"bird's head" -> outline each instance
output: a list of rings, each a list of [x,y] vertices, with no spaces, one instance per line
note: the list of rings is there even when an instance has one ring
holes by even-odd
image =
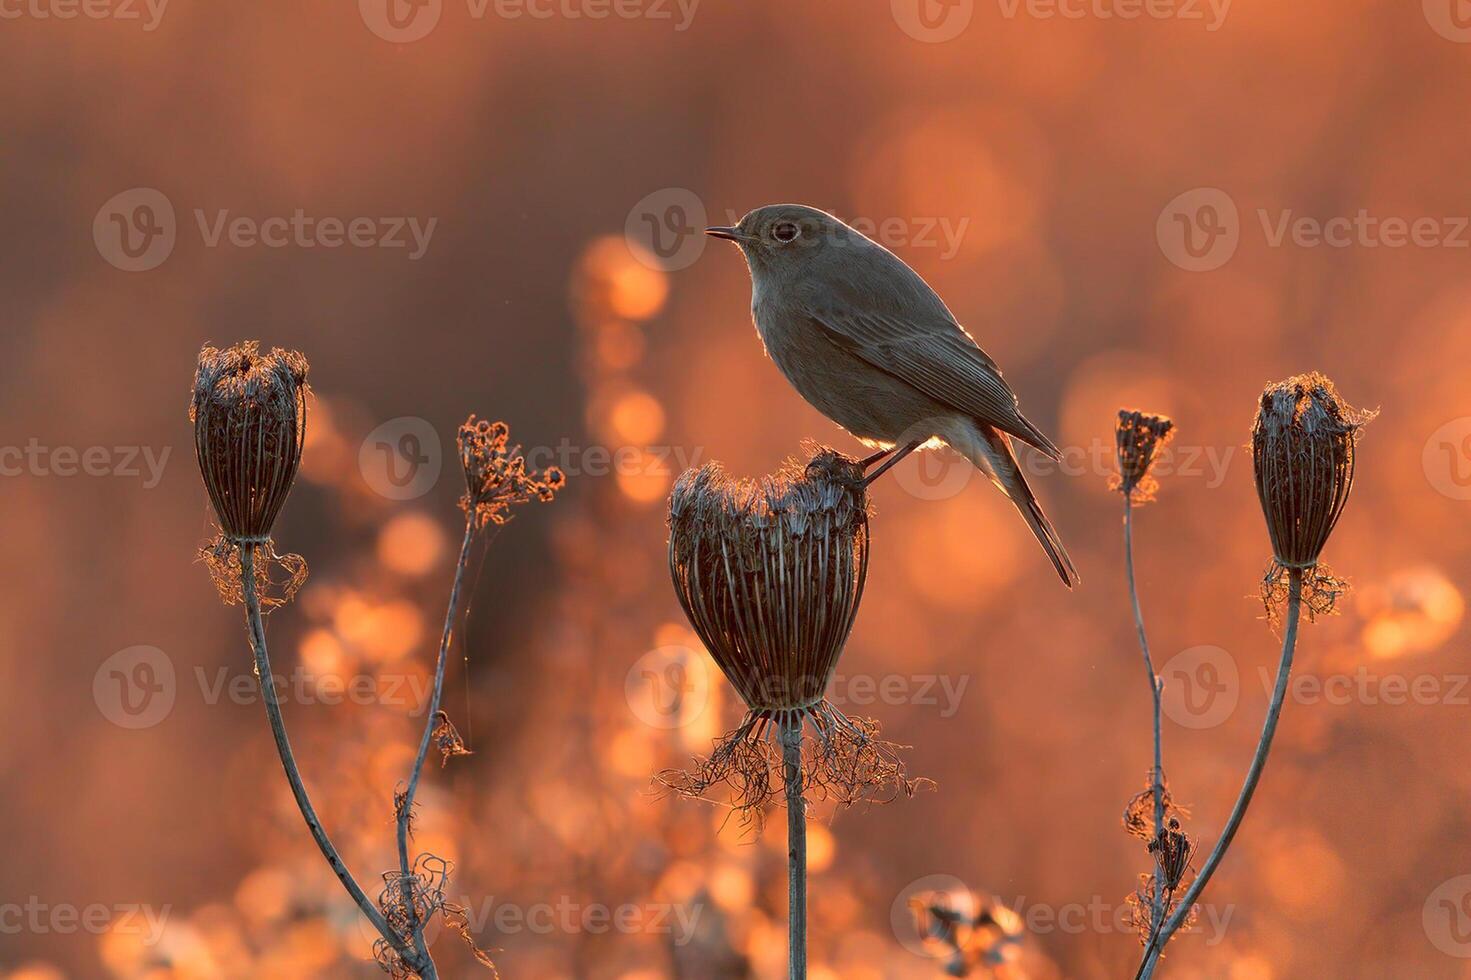
[[[808,206],[789,204],[776,204],[758,208],[748,213],[735,226],[706,228],[706,234],[735,242],[742,250],[754,275],[765,273],[794,275],[834,251],[852,247],[867,241],[862,235],[831,214]]]

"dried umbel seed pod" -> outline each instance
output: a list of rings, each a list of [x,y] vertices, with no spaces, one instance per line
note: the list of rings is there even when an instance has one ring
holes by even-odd
[[[1251,437],[1257,490],[1273,547],[1274,565],[1267,578],[1268,603],[1279,593],[1284,570],[1301,570],[1310,613],[1328,611],[1344,586],[1319,566],[1322,552],[1344,509],[1354,478],[1356,444],[1360,428],[1376,414],[1352,409],[1340,397],[1331,381],[1316,371],[1267,386],[1262,394]]]
[[[759,822],[763,806],[783,793],[783,760],[776,741],[781,735],[802,737],[801,793],[806,800],[832,799],[840,806],[913,794],[922,781],[907,779],[895,745],[879,740],[876,722],[846,716],[823,698],[853,624],[866,581],[869,546],[869,515],[859,462],[824,448],[804,467],[794,464],[776,476],[756,482],[730,480],[717,463],[683,473],[671,494],[669,560],[676,593],[693,627],[750,710],[740,726],[720,739],[711,755],[690,772],[669,771],[658,776],[663,785],[680,796],[699,797],[717,783],[727,784],[736,796],[731,806],[744,818]]]
[[[207,346],[200,351],[189,414],[194,425],[196,453],[203,480],[225,536],[233,542],[265,543],[291,489],[300,463],[305,433],[308,361],[299,353],[275,348],[263,356],[256,342],[249,341],[222,350]]]
[[[271,530],[289,494],[300,464],[305,434],[308,364],[301,354],[274,348],[263,356],[253,340],[223,350],[206,346],[200,352],[189,412],[194,427],[197,462],[222,531],[217,539],[200,553],[223,600],[234,605],[243,601],[241,547],[255,550],[255,583],[263,606],[269,609],[289,600],[306,578],[306,564],[298,555],[277,556],[270,541]]]
[[[1114,488],[1119,490],[1134,503],[1140,504],[1152,500],[1159,483],[1150,473],[1157,452],[1174,434],[1174,422],[1165,416],[1120,409],[1116,429],[1116,454],[1120,472],[1113,482]]]
[[[565,475],[556,467],[550,467],[541,474],[528,470],[520,446],[509,444],[509,428],[504,422],[479,420],[472,414],[459,429],[457,441],[467,488],[459,504],[479,529],[493,523],[501,526],[508,521],[512,507],[533,499],[548,502],[565,483]]]
[[[716,463],[682,474],[672,492],[669,519],[669,562],[675,589],[687,616],[719,667],[750,709],[772,719],[807,712],[821,700],[851,630],[866,581],[869,544],[867,503],[859,463],[826,449],[801,472],[789,471],[757,483],[732,481]]]

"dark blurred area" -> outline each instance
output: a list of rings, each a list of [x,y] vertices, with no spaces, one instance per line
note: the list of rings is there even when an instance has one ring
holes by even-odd
[[[1232,979],[1471,977],[1471,777],[1462,762],[1470,697],[1461,583],[1471,568],[1471,405],[1459,370],[1471,352],[1466,106],[1471,30],[1460,1],[1193,4],[1066,3],[592,0],[326,4],[28,0],[0,6],[5,327],[0,336],[0,710],[1,976],[6,980],[374,977],[370,931],[314,850],[282,777],[258,699],[240,609],[221,604],[198,557],[212,520],[194,462],[186,401],[199,346],[253,338],[306,353],[314,390],[303,471],[274,536],[312,568],[303,593],[268,620],[296,752],[325,824],[365,888],[392,866],[393,794],[411,762],[458,539],[456,426],[470,413],[506,421],[537,462],[564,465],[570,482],[554,504],[525,508],[475,556],[472,599],[451,657],[446,703],[475,754],[427,770],[415,847],[453,858],[452,890],[506,978],[780,978],[785,966],[784,821],[745,833],[718,807],[659,797],[650,777],[703,751],[740,713],[676,605],[666,569],[664,501],[680,468],[718,458],[740,475],[770,472],[811,437],[855,453],[860,446],[799,400],[761,351],[739,253],[697,231],[776,200],[809,203],[845,217],[915,266],[1005,371],[1026,412],[1068,452],[1062,466],[1029,456],[1034,485],[1082,571],[1082,587],[1066,592],[1004,499],[948,452],[906,462],[876,486],[871,578],[834,694],[847,712],[876,718],[935,792],[821,818],[810,831],[813,978],[941,977],[951,952],[915,928],[910,900],[935,893],[1000,909],[971,974],[1039,978],[1131,976],[1141,952],[1124,904],[1151,860],[1119,820],[1150,766],[1150,707],[1122,573],[1122,499],[1108,490],[1117,409],[1164,412],[1179,426],[1157,501],[1134,515],[1140,582],[1157,665],[1181,696],[1166,706],[1165,768],[1202,846],[1213,844],[1256,742],[1278,646],[1256,594],[1270,555],[1244,442],[1262,385],[1315,368],[1380,417],[1364,431],[1355,493],[1325,558],[1354,585],[1336,615],[1304,628],[1295,688],[1257,799],[1192,931],[1172,943],[1161,976]],[[434,945],[446,977],[489,976],[447,931]]]

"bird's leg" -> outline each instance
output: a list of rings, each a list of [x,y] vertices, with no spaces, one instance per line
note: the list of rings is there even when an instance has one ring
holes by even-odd
[[[867,475],[862,484],[865,489],[896,464],[919,448],[926,440],[922,438],[912,441],[893,453],[881,466],[872,473]]]

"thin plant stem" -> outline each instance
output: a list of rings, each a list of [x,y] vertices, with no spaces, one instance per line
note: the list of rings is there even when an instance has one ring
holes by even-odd
[[[1303,569],[1289,568],[1289,591],[1281,657],[1274,689],[1257,747],[1242,788],[1219,840],[1194,881],[1181,900],[1174,914],[1168,920],[1156,939],[1147,949],[1135,980],[1150,980],[1165,946],[1182,924],[1222,860],[1241,824],[1259,781],[1268,756],[1284,702],[1297,640],[1302,592]]]
[[[426,964],[388,924],[384,917],[369,899],[346,866],[322,825],[310,800],[290,745],[272,677],[259,598],[255,578],[254,544],[243,542],[239,544],[242,586],[259,687],[284,771],[297,805],[312,836],[330,867],[363,914],[406,963],[426,980],[436,977],[432,964]]]
[[[1154,817],[1155,841],[1163,841],[1165,814],[1162,757],[1162,713],[1161,696],[1162,682],[1154,669],[1146,633],[1137,586],[1133,553],[1132,530],[1133,500],[1127,492],[1124,496],[1124,546],[1126,575],[1138,638],[1149,681],[1153,703],[1153,745],[1154,761],[1151,775]],[[1155,886],[1150,919],[1150,939],[1151,945],[1165,921],[1165,874],[1163,864],[1157,857],[1155,869]]]
[[[397,843],[404,898],[410,929],[416,949],[422,959],[429,962],[429,955],[423,933],[425,923],[419,920],[413,897],[411,868],[408,850],[409,829],[415,797],[440,708],[448,654],[452,639],[454,622],[475,533],[475,517],[472,511],[467,520],[465,532],[456,566],[439,648],[431,700],[426,712],[425,725],[411,773],[397,812]]]
[[[802,755],[802,721],[800,717],[786,722],[781,731],[783,771],[788,818],[789,935],[789,980],[804,980],[807,976],[807,873],[806,808],[803,792]]]

